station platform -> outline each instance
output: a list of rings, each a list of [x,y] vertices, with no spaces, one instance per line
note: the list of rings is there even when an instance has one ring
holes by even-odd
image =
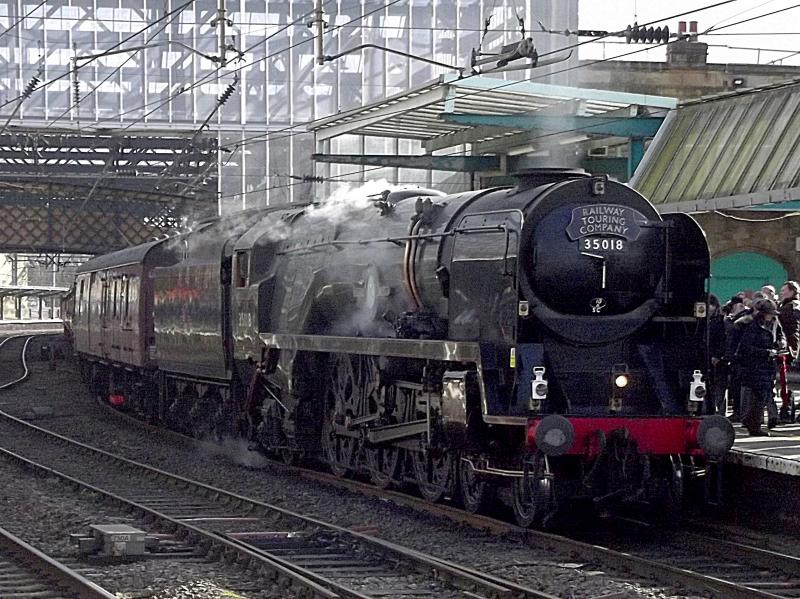
[[[734,445],[727,458],[728,463],[749,467],[790,476],[800,476],[800,423],[782,424],[770,431],[771,437],[749,437],[746,430],[741,424],[735,424],[736,438]]]
[[[63,332],[64,321],[60,319],[24,320],[8,320],[4,319],[0,321],[0,337],[4,337],[21,334],[32,333],[58,333]]]

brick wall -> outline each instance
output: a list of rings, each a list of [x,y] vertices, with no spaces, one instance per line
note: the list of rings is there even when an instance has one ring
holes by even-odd
[[[759,252],[776,260],[784,266],[792,279],[800,278],[800,252],[795,251],[795,238],[800,236],[800,216],[774,220],[782,215],[777,212],[749,212],[737,211],[736,218],[750,219],[761,222],[747,222],[726,217],[716,213],[709,213],[693,215],[705,231],[710,247],[712,260],[717,257],[734,252],[747,251]]]

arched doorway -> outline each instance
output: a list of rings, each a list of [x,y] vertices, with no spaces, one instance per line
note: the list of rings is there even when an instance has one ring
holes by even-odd
[[[756,252],[745,251],[728,254],[712,260],[710,289],[723,303],[734,294],[743,290],[757,290],[764,285],[771,284],[778,289],[788,277],[787,272],[783,265],[767,255]]]

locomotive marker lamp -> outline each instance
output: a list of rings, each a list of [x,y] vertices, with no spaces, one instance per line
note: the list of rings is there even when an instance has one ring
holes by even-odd
[[[593,196],[605,195],[606,187],[608,175],[600,177],[592,177],[591,183],[592,185],[591,192]]]
[[[622,406],[622,393],[624,389],[628,387],[630,380],[629,370],[627,364],[615,364],[612,368],[612,391],[611,398],[609,402],[609,411],[613,413],[621,411]]]
[[[688,406],[688,413],[695,415],[699,415],[702,411],[702,405],[707,393],[706,385],[702,377],[702,372],[699,370],[695,370],[693,374],[693,379],[690,384],[690,388]]]
[[[534,378],[531,383],[531,394],[528,407],[530,412],[539,412],[541,409],[542,401],[546,400],[548,389],[548,382],[544,379],[545,369],[544,367],[534,367],[533,370]]]

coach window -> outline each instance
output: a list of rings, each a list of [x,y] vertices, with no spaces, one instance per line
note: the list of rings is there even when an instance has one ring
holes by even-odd
[[[102,293],[101,312],[101,316],[105,322],[106,317],[107,318],[109,310],[109,283],[107,279],[102,281]]]
[[[112,318],[116,317],[118,313],[117,305],[118,303],[118,280],[114,278],[113,285],[113,292],[111,297],[112,305]]]
[[[139,284],[139,276],[131,276],[129,279],[129,284],[127,290],[127,311],[129,327],[130,325],[131,327],[138,317],[138,304],[139,298],[138,294]]]
[[[76,299],[76,303],[75,308],[76,316],[80,316],[82,312],[82,308],[84,299],[84,286],[85,280],[81,278],[78,295]]]
[[[120,294],[121,316],[124,328],[128,328],[129,324],[129,289],[130,279],[126,274],[123,278],[121,286]]]
[[[249,276],[249,251],[238,251],[236,254],[236,274],[235,281],[236,287],[247,287]]]

